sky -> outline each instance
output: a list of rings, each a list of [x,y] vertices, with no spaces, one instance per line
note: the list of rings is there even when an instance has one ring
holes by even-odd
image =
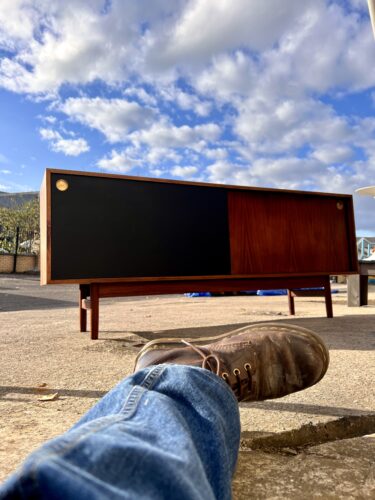
[[[351,194],[358,188],[375,184],[375,42],[370,23],[366,0],[63,0],[0,0],[0,192],[39,191],[45,167],[194,181]],[[354,195],[357,235],[375,235],[375,198]]]

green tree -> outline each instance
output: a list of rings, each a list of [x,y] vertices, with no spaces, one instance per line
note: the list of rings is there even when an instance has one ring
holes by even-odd
[[[0,250],[12,253],[15,251],[15,239],[17,228],[19,228],[19,252],[30,252],[37,253],[39,244],[39,234],[40,230],[39,223],[39,199],[36,198],[17,207],[9,208],[0,207]]]

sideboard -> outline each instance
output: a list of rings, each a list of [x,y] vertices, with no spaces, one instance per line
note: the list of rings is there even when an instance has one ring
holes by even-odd
[[[79,306],[81,332],[87,329],[86,306],[89,297],[91,312],[91,339],[99,338],[99,298],[110,297],[209,291],[226,292],[258,289],[323,287],[328,316],[332,316],[329,275],[357,274],[358,270],[352,197],[349,195],[210,184],[64,170],[48,169],[45,174],[40,194],[41,206],[41,284],[78,284],[80,289]]]

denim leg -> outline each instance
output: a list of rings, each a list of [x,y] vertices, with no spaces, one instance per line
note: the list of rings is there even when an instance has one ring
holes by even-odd
[[[51,441],[29,456],[22,468],[9,479],[0,490],[0,498],[77,499],[105,499],[109,498],[144,499],[229,499],[231,495],[231,481],[237,458],[240,435],[240,422],[237,402],[231,390],[219,377],[204,369],[177,365],[159,365],[139,371],[121,382],[84,416],[71,430]]]

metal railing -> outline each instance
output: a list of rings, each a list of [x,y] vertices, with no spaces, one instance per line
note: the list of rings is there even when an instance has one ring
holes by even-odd
[[[375,248],[375,243],[367,240],[366,238],[359,238],[361,239],[357,239],[357,243],[358,259],[360,260],[370,257],[373,252]]]
[[[26,230],[23,228],[18,226],[13,229],[5,229],[0,226],[0,254],[10,255],[14,255],[13,266],[13,272],[16,272],[17,262],[17,255],[39,255],[40,239],[39,232],[35,231]]]
[[[39,254],[39,233],[35,231],[26,230],[21,227],[16,227],[10,230],[9,229],[5,230],[0,226],[0,253],[5,254]]]

